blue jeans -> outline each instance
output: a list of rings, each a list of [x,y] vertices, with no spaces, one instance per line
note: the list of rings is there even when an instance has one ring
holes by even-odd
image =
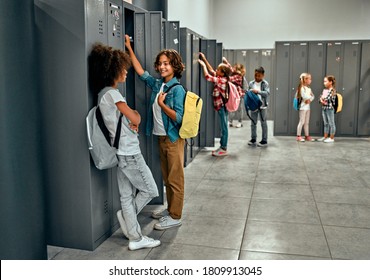
[[[255,140],[257,140],[257,125],[258,117],[260,114],[260,119],[262,131],[262,141],[266,141],[267,142],[268,135],[267,120],[267,109],[263,109],[259,111],[251,112],[251,117],[253,121],[251,123],[251,138]]]
[[[327,110],[322,109],[322,114],[324,125],[324,134],[333,135],[335,135],[336,129],[334,114],[334,109],[325,109]]]
[[[220,145],[222,149],[227,150],[228,138],[228,111],[227,111],[225,106],[223,106],[218,112],[219,117],[220,121],[221,134]]]
[[[137,219],[137,215],[153,198],[158,196],[158,191],[157,186],[150,170],[141,154],[137,154],[130,156],[124,156],[118,155],[119,162],[117,172],[118,185],[119,189],[122,213],[126,225],[129,240],[140,240],[142,236],[141,229]]]

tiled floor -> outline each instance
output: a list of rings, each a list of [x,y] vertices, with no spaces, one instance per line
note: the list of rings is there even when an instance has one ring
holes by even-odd
[[[243,128],[229,128],[229,157],[215,158],[210,155],[210,149],[201,151],[194,160],[185,170],[186,175],[185,200],[183,223],[181,227],[164,231],[153,230],[154,220],[150,218],[150,207],[145,208],[139,216],[144,234],[160,239],[162,243],[160,247],[132,252],[127,249],[128,242],[119,230],[93,252],[49,246],[48,251],[49,259],[135,259],[139,260],[152,259],[222,259],[226,260],[249,259],[370,259],[370,140],[366,138],[337,138],[335,144],[326,144],[317,142],[297,143],[294,137],[272,137],[272,123],[269,123],[269,146],[265,148],[249,147],[246,142],[250,139],[249,122],[245,121]]]

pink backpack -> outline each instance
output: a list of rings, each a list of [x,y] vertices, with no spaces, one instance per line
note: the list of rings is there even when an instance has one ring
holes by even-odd
[[[225,105],[228,112],[234,112],[238,110],[240,102],[240,97],[238,89],[236,85],[231,82],[228,82],[227,99],[226,103]]]

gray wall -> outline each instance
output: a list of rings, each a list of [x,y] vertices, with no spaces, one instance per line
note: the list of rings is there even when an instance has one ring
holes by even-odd
[[[262,0],[258,1],[250,0],[204,0],[200,1],[192,0],[168,0],[169,18],[173,20],[180,20],[182,26],[188,27],[209,38],[214,38],[224,43],[224,47],[228,49],[251,49],[274,48],[274,41],[319,40],[333,40],[370,39],[370,33],[370,0],[313,0],[309,1],[305,0]],[[258,36],[252,34],[259,34]]]
[[[22,1],[21,8],[19,1],[4,0],[0,2],[0,102],[0,181],[0,259],[47,259],[45,236],[44,201],[44,188],[42,174],[40,107],[39,96],[39,71],[37,63],[37,47],[35,43],[34,7],[33,0]]]

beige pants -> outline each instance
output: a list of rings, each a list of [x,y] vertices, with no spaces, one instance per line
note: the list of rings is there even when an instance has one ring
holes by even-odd
[[[303,126],[304,132],[306,137],[309,136],[309,126],[310,114],[310,110],[300,110],[299,113],[299,122],[297,128],[297,136],[301,136],[302,128]]]
[[[166,188],[166,193],[168,206],[168,210],[170,215],[173,219],[179,219],[182,217],[182,213],[184,201],[184,148],[185,140],[180,138],[175,142],[173,144],[167,136],[159,136],[159,145],[160,155],[161,169],[163,178]]]

